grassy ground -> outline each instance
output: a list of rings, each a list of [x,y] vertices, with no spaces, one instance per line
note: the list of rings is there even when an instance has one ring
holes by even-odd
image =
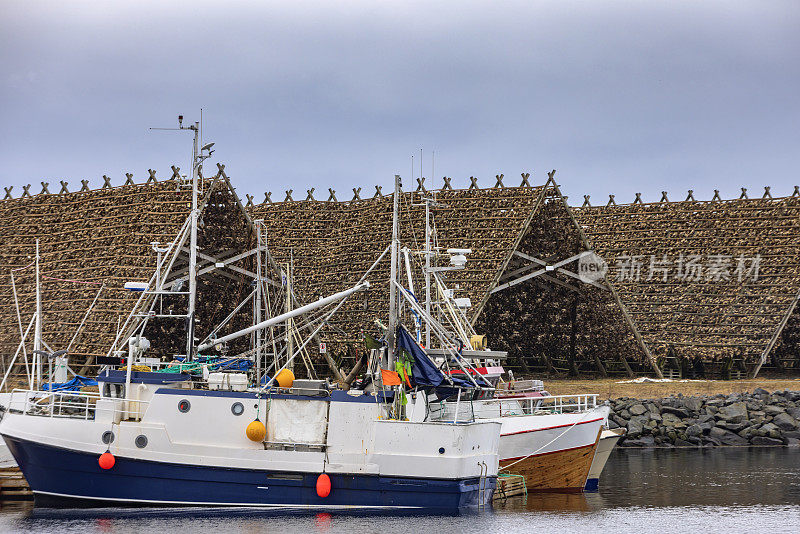
[[[750,380],[670,382],[662,383],[617,383],[628,379],[622,378],[611,378],[607,379],[553,379],[544,381],[547,391],[555,395],[598,393],[601,399],[626,397],[641,398],[657,398],[680,394],[687,396],[723,394],[750,392],[755,388],[760,387],[771,392],[778,390],[800,390],[800,378],[789,379],[785,378],[777,379],[761,378]]]

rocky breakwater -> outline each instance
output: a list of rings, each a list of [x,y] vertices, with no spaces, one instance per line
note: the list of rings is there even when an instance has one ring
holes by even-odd
[[[612,410],[608,420],[611,428],[627,428],[627,434],[619,445],[623,447],[704,447],[727,446],[800,446],[800,391],[777,391],[772,393],[759,388],[749,393],[695,397],[671,396],[666,398],[645,400],[628,398],[610,400]]]

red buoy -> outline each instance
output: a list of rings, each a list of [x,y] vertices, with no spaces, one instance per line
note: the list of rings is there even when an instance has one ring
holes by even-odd
[[[112,468],[115,464],[115,457],[111,453],[107,451],[100,456],[98,460],[98,463],[101,468],[107,470]]]
[[[331,489],[331,482],[329,476],[325,473],[319,474],[316,484],[316,489],[317,495],[321,498],[325,498],[330,495]]]

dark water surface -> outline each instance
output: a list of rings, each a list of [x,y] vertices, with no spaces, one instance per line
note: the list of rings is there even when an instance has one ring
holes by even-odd
[[[646,533],[651,532],[789,532],[800,534],[800,449],[770,448],[729,448],[712,450],[615,450],[602,477],[600,492],[586,495],[544,494],[513,498],[495,504],[491,511],[469,512],[452,516],[290,512],[231,509],[156,509],[73,511],[34,510],[31,505],[4,506],[0,512],[0,528],[3,532],[82,533],[173,532],[177,534],[193,534],[199,532],[237,532],[392,533],[396,532],[440,534],[448,532],[488,533],[534,532],[545,534],[560,532]]]

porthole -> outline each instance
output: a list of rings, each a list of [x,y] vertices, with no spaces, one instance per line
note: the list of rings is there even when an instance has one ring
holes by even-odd
[[[105,431],[102,435],[101,439],[103,443],[108,445],[114,441],[114,436],[113,432],[109,431]]]
[[[244,411],[244,407],[242,403],[240,402],[235,402],[231,407],[231,411],[234,415],[238,416],[242,415]]]
[[[146,436],[144,435],[140,435],[135,438],[135,444],[139,449],[144,448],[148,445],[148,440]]]
[[[186,413],[190,410],[191,406],[190,402],[188,400],[184,399],[178,402],[178,411],[182,413]]]
[[[440,447],[438,450],[439,454],[443,454],[445,453],[445,449],[444,447]]]

